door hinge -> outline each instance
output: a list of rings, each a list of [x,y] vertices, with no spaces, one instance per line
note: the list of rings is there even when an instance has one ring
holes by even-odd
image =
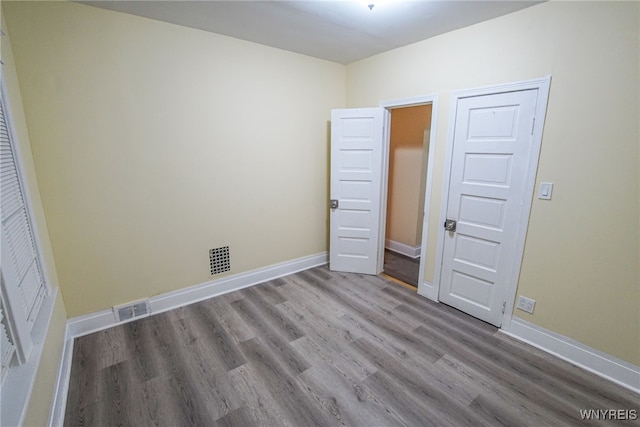
[[[535,134],[534,133],[535,123],[536,118],[534,117],[532,118],[531,135]]]
[[[506,309],[506,301],[504,301],[502,307],[502,314],[504,314]]]

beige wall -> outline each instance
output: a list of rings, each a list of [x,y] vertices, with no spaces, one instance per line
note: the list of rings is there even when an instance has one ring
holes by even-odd
[[[345,106],[345,66],[218,35],[69,2],[6,2],[5,9],[12,40],[42,197],[67,310],[70,317],[212,280],[208,259],[208,249],[230,245],[232,273],[238,273],[327,250],[327,125],[331,109]]]
[[[386,239],[413,247],[419,246],[421,242],[422,226],[422,211],[424,200],[424,192],[423,171],[426,167],[425,159],[423,155],[424,131],[430,127],[431,115],[431,105],[425,105],[402,108],[391,109],[391,126],[389,160],[389,175],[387,207]]]
[[[638,226],[640,193],[639,162],[640,72],[639,41],[640,5],[636,2],[550,2],[347,65],[347,103],[349,107],[375,106],[382,100],[436,93],[441,97],[438,117],[430,230],[438,230],[450,94],[454,90],[553,76],[537,179],[555,183],[552,201],[534,199],[517,293],[537,300],[535,315],[516,310],[517,316],[634,364],[640,364],[640,230]],[[435,259],[428,256],[425,280],[433,280]],[[437,231],[429,234],[428,253],[435,254]]]
[[[0,37],[1,42],[2,76],[5,85],[14,134],[18,143],[22,162],[22,170],[30,196],[29,201],[33,212],[49,284],[54,291],[58,288],[58,278],[50,243],[47,226],[39,193],[39,189],[31,151],[29,133],[27,129],[11,45],[11,32],[7,30],[3,14],[2,19],[2,28],[7,35]],[[25,418],[24,426],[41,426],[46,425],[49,415],[64,343],[64,338],[66,323],[66,314],[64,302],[60,293],[58,292],[49,329],[45,340],[42,359],[37,371],[33,390]]]

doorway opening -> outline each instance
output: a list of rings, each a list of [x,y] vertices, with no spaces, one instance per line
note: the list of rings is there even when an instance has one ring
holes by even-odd
[[[425,151],[420,151],[418,155],[423,165],[420,174],[425,176],[423,188],[417,195],[419,202],[414,213],[416,228],[419,221],[422,227],[420,244],[413,243],[413,258],[419,257],[417,293],[430,299],[437,300],[437,294],[431,280],[424,280],[427,264],[431,269],[434,259],[433,254],[427,254],[429,223],[428,219],[433,216],[430,202],[433,177],[433,165],[438,105],[437,94],[380,102],[379,107],[367,108],[335,109],[331,111],[331,153],[329,219],[329,265],[331,270],[355,273],[377,275],[384,271],[384,261],[388,190],[389,150],[391,134],[391,110],[428,105],[431,109],[431,120],[424,119],[429,125],[428,144],[424,144],[425,136],[423,126],[421,138]],[[413,181],[423,181],[419,178]]]
[[[424,219],[432,112],[432,103],[416,105],[398,105],[390,108],[388,158],[388,176],[386,216],[384,262],[383,275],[416,290],[420,282]]]

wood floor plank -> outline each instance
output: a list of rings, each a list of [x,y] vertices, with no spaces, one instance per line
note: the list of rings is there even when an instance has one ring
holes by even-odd
[[[246,411],[242,414],[246,417],[252,420],[246,424],[236,424],[236,426],[271,426],[296,427],[295,420],[290,419],[280,408],[278,401],[278,396],[272,396],[270,386],[263,381],[257,367],[250,364],[246,364],[233,370],[228,373],[230,379],[238,393],[242,396],[242,400]],[[225,417],[221,422],[226,423],[230,422],[230,419]]]
[[[157,377],[141,383],[139,389],[144,401],[144,407],[146,410],[146,420],[140,420],[140,424],[145,424],[155,426],[182,426],[191,425],[196,420],[188,412],[188,408],[184,408],[179,394],[175,392],[176,388],[174,379],[170,377]]]
[[[363,338],[353,343],[356,349],[369,357],[378,367],[382,371],[395,382],[400,384],[404,391],[408,393],[421,404],[430,408],[430,416],[441,425],[449,424],[454,425],[471,425],[476,421],[470,411],[463,405],[450,397],[451,390],[439,381],[435,381],[424,373],[424,371],[417,373],[398,363],[398,358],[377,343]]]
[[[254,305],[245,299],[233,302],[232,305],[243,318],[257,331],[259,331],[259,335],[268,347],[278,355],[278,359],[283,361],[287,369],[293,373],[294,375],[303,372],[310,367],[307,361],[302,358],[298,353],[294,351],[282,331],[277,329],[272,323],[266,322],[260,317],[259,312]],[[241,343],[241,345],[254,339]]]
[[[383,315],[387,314],[399,304],[396,301],[382,293],[378,292],[381,288],[373,284],[364,283],[364,275],[356,274],[351,274],[335,273],[331,280],[324,279],[323,268],[315,268],[298,273],[307,282],[319,287],[323,292],[335,300],[336,296],[343,298],[347,298],[350,303],[359,306],[364,306],[371,310]]]
[[[240,345],[247,358],[251,361],[262,380],[261,382],[269,387],[269,394],[277,399],[277,403],[281,410],[300,426],[311,426],[334,425],[330,417],[322,412],[320,407],[309,394],[305,393],[303,388],[295,381],[295,375],[291,375],[279,359],[279,354],[274,352],[257,338],[246,341]]]
[[[400,425],[413,426],[442,427],[442,426],[451,427],[457,426],[452,422],[442,421],[432,416],[431,409],[415,398],[410,391],[405,388],[391,377],[382,371],[377,371],[363,382],[372,392],[376,396],[388,406],[390,412],[401,421]]]
[[[283,295],[278,289],[278,286],[282,286],[284,280],[280,279],[278,282],[274,281],[270,281],[262,284],[260,286],[256,286],[252,288],[260,295],[260,297],[266,300],[271,304],[276,305],[285,302],[287,299]],[[277,282],[280,285],[276,285]]]
[[[212,311],[208,305],[199,303],[189,306],[185,311],[186,321],[180,324],[179,337],[184,337],[189,333],[196,333],[196,338],[185,341],[185,343],[196,343],[200,346],[204,347],[204,352],[206,352],[211,360],[219,361],[222,369],[225,372],[246,363],[246,360],[238,348],[224,324],[214,311]]]
[[[234,368],[242,365],[234,364],[230,365],[226,362],[227,357],[218,357],[222,352],[213,350],[215,343],[204,338],[199,338],[183,346],[185,350],[181,355],[185,366],[190,369],[181,371],[181,375],[186,378],[200,401],[206,402],[204,411],[214,420],[225,416],[241,407],[242,400],[235,390],[227,375],[229,365]],[[243,354],[241,359],[246,360]]]
[[[133,390],[133,372],[131,365],[128,361],[124,361],[106,368],[102,370],[99,378],[100,384],[104,391],[106,405],[101,406],[103,410],[100,413],[100,423],[104,425],[133,425],[137,420],[144,419],[141,412],[142,407],[140,395]]]
[[[87,427],[98,426],[100,422],[100,416],[98,412],[101,403],[96,402],[73,411],[66,411],[63,423],[64,427]]]
[[[639,395],[502,334],[494,327],[442,304],[434,303],[382,277],[333,272],[322,266],[174,310],[158,314],[75,339],[64,426],[329,426],[462,426],[505,425],[531,426],[640,425],[640,420],[600,421],[583,422],[579,410],[619,409],[640,412]]]
[[[269,298],[264,298],[265,293],[260,291],[266,286],[260,285],[242,291],[244,295],[248,296],[254,306],[258,311],[256,314],[264,320],[262,321],[269,322],[277,330],[289,341],[295,340],[305,335],[303,331],[299,329],[295,323],[285,315],[277,309],[275,305],[285,301],[284,299],[279,299],[277,303],[270,302],[274,294],[268,291]]]
[[[394,416],[393,411],[381,401],[359,380],[347,375],[330,364],[319,363],[298,376],[300,380],[328,412],[333,414],[338,423],[348,426],[394,426],[403,424],[401,418]]]
[[[214,298],[200,302],[200,303],[206,306],[221,323],[229,334],[231,338],[236,345],[249,339],[256,337],[256,333],[223,298]]]
[[[156,343],[155,335],[159,332],[156,328],[156,323],[146,319],[142,320],[114,328],[122,331],[126,341],[129,355],[128,359],[135,365],[134,371],[141,381],[145,381],[160,376],[167,375],[167,368],[164,357],[159,357],[161,353]]]
[[[571,394],[559,394],[556,389],[535,382],[523,375],[527,373],[517,371],[518,365],[516,360],[513,366],[509,362],[514,360],[496,352],[490,356],[480,353],[475,347],[471,347],[466,343],[459,343],[449,336],[445,336],[430,329],[420,327],[415,330],[431,341],[432,345],[440,347],[443,352],[461,360],[465,364],[470,366],[475,370],[493,378],[509,392],[521,395],[524,400],[531,400],[551,409],[555,417],[565,423],[576,422],[576,418],[584,404],[580,404]]]
[[[100,369],[100,355],[96,354],[97,350],[101,351],[100,340],[101,336],[99,332],[77,339],[73,347],[72,366],[70,376],[66,410],[67,413],[77,411],[97,402],[100,400],[100,396],[97,383],[94,379],[98,376]],[[84,417],[84,413],[79,415]]]
[[[392,339],[398,341],[400,346],[406,346],[413,350],[422,351],[427,356],[431,357],[434,361],[441,357],[441,353],[431,351],[430,347],[423,344],[419,336],[407,332],[407,326],[390,311],[382,310],[375,306],[371,307],[351,296],[349,292],[344,291],[342,286],[325,286],[316,274],[319,269],[315,269],[297,273],[306,278],[309,284],[320,290],[344,306],[348,313],[344,318],[350,320],[354,325],[358,325],[361,331],[367,331],[379,341],[388,341]]]
[[[286,284],[282,285],[283,290],[287,293],[289,301],[307,312],[308,316],[317,320],[330,322],[334,319],[339,319],[346,313],[338,304],[334,304],[330,298],[328,298],[319,291],[310,288],[302,282],[298,283],[295,276],[291,276]]]
[[[436,363],[441,372],[449,377],[451,382],[457,382],[469,392],[476,395],[474,400],[481,396],[490,400],[493,405],[475,405],[471,401],[470,406],[475,406],[478,416],[488,422],[495,423],[502,417],[501,410],[493,411],[498,407],[508,412],[517,411],[518,415],[522,420],[519,424],[536,426],[537,425],[547,425],[551,419],[558,424],[561,420],[564,425],[570,425],[574,422],[567,414],[559,414],[552,408],[541,405],[533,399],[527,398],[527,389],[514,390],[498,379],[482,374],[460,361],[449,355],[446,355]]]
[[[251,411],[245,405],[235,410],[216,420],[216,421],[213,427],[222,427],[245,426],[258,425],[252,415]]]
[[[360,357],[352,352],[346,353],[333,353],[331,348],[327,348],[322,345],[323,341],[317,337],[305,336],[292,343],[293,347],[314,366],[322,364],[328,365],[345,376],[359,380],[365,379],[377,370],[377,367],[370,362],[365,357]]]

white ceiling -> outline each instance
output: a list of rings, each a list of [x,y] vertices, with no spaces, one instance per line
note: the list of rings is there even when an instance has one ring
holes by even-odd
[[[361,0],[248,1],[244,0],[225,1],[211,0],[190,1],[186,0],[94,1],[80,1],[95,6],[221,34],[344,64],[353,62],[395,48],[403,46],[447,32],[507,14],[541,2],[537,1],[433,0]],[[371,11],[366,5],[371,2],[376,3]]]

